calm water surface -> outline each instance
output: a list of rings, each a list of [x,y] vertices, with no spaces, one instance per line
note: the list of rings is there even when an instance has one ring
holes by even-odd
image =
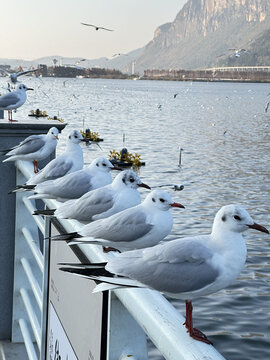
[[[17,112],[17,118],[26,116],[32,108],[46,110],[49,115],[59,115],[69,124],[63,132],[58,152],[64,149],[64,138],[69,129],[88,127],[93,131],[97,131],[104,140],[101,151],[95,146],[84,148],[85,162],[89,162],[97,156],[108,155],[111,149],[121,150],[123,143],[123,134],[125,134],[125,145],[131,153],[138,152],[147,164],[139,170],[140,177],[151,186],[167,183],[181,183],[186,187],[180,192],[174,192],[170,187],[164,188],[170,192],[174,200],[185,204],[186,210],[173,210],[174,228],[170,237],[210,233],[214,215],[222,205],[233,203],[242,204],[250,213],[255,221],[270,228],[270,114],[265,114],[264,109],[266,102],[270,100],[268,84],[199,83],[113,80],[67,79],[43,79],[25,78],[24,82],[36,90],[28,95],[27,103]],[[225,358],[232,360],[270,359],[270,236],[250,229],[245,235],[248,249],[248,256],[246,266],[237,281],[227,289],[194,301],[194,325],[204,331]],[[172,300],[173,304],[183,315],[185,309],[184,302]],[[151,358],[158,360],[163,358],[150,344]],[[182,166],[178,167],[179,147],[183,147],[182,156]],[[0,84],[4,84],[6,80],[1,78]],[[143,191],[142,198],[148,193]]]

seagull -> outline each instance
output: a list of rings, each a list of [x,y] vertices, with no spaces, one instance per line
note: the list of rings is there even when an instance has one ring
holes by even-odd
[[[27,98],[26,93],[26,91],[30,90],[34,90],[32,88],[28,88],[23,84],[19,84],[16,90],[0,96],[0,110],[8,110],[8,120],[11,122],[17,121],[12,119],[12,110],[15,110],[20,107],[24,104]]]
[[[59,218],[67,218],[89,223],[91,221],[92,221],[108,217],[123,210],[137,205],[141,203],[140,195],[138,191],[138,187],[143,187],[149,189],[151,188],[142,182],[138,175],[133,170],[125,170],[117,175],[111,184],[99,188],[86,193],[80,198],[76,200],[67,201],[55,210],[56,209],[48,210],[37,210],[34,214],[53,215]]]
[[[96,29],[94,30],[99,30],[100,29],[108,31],[115,31],[113,30],[99,26],[97,26],[92,24],[84,23],[80,23],[83,25],[93,27]]]
[[[4,73],[8,76],[9,76],[10,79],[13,84],[17,84],[15,83],[19,82],[18,79],[19,76],[34,72],[41,70],[39,69],[35,69],[23,71],[20,71],[15,73],[11,73],[2,68],[0,68],[0,71]]]
[[[32,135],[28,137],[21,142],[16,146],[10,149],[6,150],[0,150],[0,154],[10,156],[10,157],[2,161],[5,162],[20,160],[33,161],[34,165],[34,172],[36,173],[38,172],[37,161],[47,158],[51,153],[55,151],[57,143],[59,131],[55,126],[49,129],[47,134],[36,135]]]
[[[55,199],[58,201],[64,201],[72,199],[77,199],[89,191],[99,188],[111,183],[112,179],[110,171],[114,169],[116,170],[120,170],[120,168],[114,166],[110,161],[103,157],[99,157],[92,161],[90,165],[81,170],[78,170],[63,177],[41,183],[36,186],[31,190],[35,192],[35,195],[30,196],[29,198],[40,199]]]
[[[98,220],[88,224],[84,225],[82,229],[77,233],[63,234],[52,237],[53,240],[67,241],[74,239],[70,244],[78,243],[84,243],[99,244],[115,248],[121,251],[125,251],[155,245],[169,234],[173,225],[173,218],[170,209],[173,207],[184,208],[184,206],[173,201],[171,197],[167,192],[160,190],[153,190],[145,199],[142,203],[133,207],[124,210],[106,218]]]
[[[192,300],[218,291],[232,284],[238,277],[245,264],[247,249],[242,233],[248,229],[254,229],[270,234],[266,228],[254,222],[247,211],[240,206],[231,204],[222,207],[215,216],[211,234],[182,238],[159,244],[153,247],[131,251],[120,254],[108,261],[105,267],[108,275],[104,276],[104,269],[100,269],[102,276],[92,276],[93,271],[91,265],[81,264],[83,265],[65,264],[66,268],[60,269],[96,280],[103,281],[94,291],[102,291],[122,287],[147,287],[157,290],[170,297],[186,301],[186,318],[185,325],[191,337],[200,341],[212,344],[200,330],[193,328],[192,311]]]
[[[162,184],[154,186],[153,187],[153,188],[162,187],[171,187],[171,189],[173,189],[175,191],[182,191],[184,189],[184,185],[180,184],[168,183],[164,184]]]
[[[270,102],[268,102],[265,107],[265,113],[267,113],[270,103]]]
[[[49,162],[39,173],[34,175],[27,181],[26,185],[36,185],[45,181],[53,180],[66,175],[72,172],[83,169],[83,152],[80,146],[80,142],[85,141],[80,131],[75,129],[70,132],[68,137],[67,146],[65,152],[58,156],[54,159]],[[17,190],[31,188],[24,185],[20,185],[16,187],[15,191]]]
[[[179,93],[175,93],[174,96],[174,98],[176,98],[178,94]]]

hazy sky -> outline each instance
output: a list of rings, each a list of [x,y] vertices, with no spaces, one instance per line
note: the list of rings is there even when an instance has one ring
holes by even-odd
[[[1,4],[0,39],[0,58],[17,58],[30,60],[44,56],[55,55],[73,57],[95,58],[100,57],[110,57],[114,54],[128,52],[143,46],[152,39],[155,29],[161,24],[173,21],[176,16],[187,0],[57,0],[3,0]],[[81,21],[114,29],[114,32],[98,31],[92,28],[81,25]]]

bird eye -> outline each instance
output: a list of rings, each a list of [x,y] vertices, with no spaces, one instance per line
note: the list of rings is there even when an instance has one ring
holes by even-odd
[[[78,136],[76,135],[73,136],[76,138],[78,138]]]
[[[241,221],[241,219],[238,215],[234,215],[234,219],[238,221]]]
[[[130,180],[131,184],[132,183],[135,181],[133,177],[131,177]]]
[[[158,199],[160,200],[160,202],[164,203],[166,201],[162,198]]]
[[[156,202],[155,198],[152,198],[152,201],[155,202]]]
[[[102,166],[106,167],[106,164],[104,163],[102,163]]]

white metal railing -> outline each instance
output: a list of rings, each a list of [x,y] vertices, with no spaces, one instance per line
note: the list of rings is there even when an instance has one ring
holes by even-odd
[[[120,300],[123,312],[127,310],[148,336],[166,359],[177,360],[212,360],[225,359],[222,355],[217,352],[213,346],[192,339],[187,333],[184,323],[185,319],[160,293],[149,289],[120,289],[110,292],[111,312],[114,311],[114,302],[115,296]],[[41,216],[32,216],[30,229],[23,224],[17,221],[17,237],[19,232],[25,239],[31,258],[21,249],[20,260],[31,288],[26,290],[23,286],[15,286],[23,301],[26,311],[28,321],[18,316],[18,325],[21,331],[26,347],[29,359],[38,360],[33,343],[36,342],[40,355],[39,359],[44,360],[43,356],[45,343],[46,295],[48,285],[46,279],[48,272],[46,249],[43,249],[44,255],[40,252],[36,240],[32,237],[33,225],[41,230],[44,235],[46,231],[46,224]],[[76,245],[90,262],[103,262],[116,255],[111,253],[105,254],[99,245]],[[121,341],[117,344],[108,343],[107,359],[143,359],[147,357],[139,356],[136,344],[137,338],[134,338],[134,348],[123,349],[122,355],[117,357],[113,356],[113,347],[122,345]],[[32,176],[32,164],[22,161],[16,161],[19,183]],[[82,224],[74,220],[58,219],[59,223],[68,232],[78,231]],[[18,193],[17,198],[24,205],[24,210],[17,205],[17,211],[23,211],[27,208],[30,216],[35,208],[32,202],[25,197],[25,193]],[[30,266],[34,264],[43,274],[43,286],[40,278],[35,279],[35,273]],[[43,200],[49,208],[56,208],[57,202],[52,200]],[[37,304],[36,308],[32,305],[34,300]],[[124,333],[126,329],[117,328]],[[36,314],[37,308],[42,311]],[[114,314],[109,314],[112,319]],[[30,331],[28,323],[31,325]],[[20,232],[18,229],[21,225]]]

